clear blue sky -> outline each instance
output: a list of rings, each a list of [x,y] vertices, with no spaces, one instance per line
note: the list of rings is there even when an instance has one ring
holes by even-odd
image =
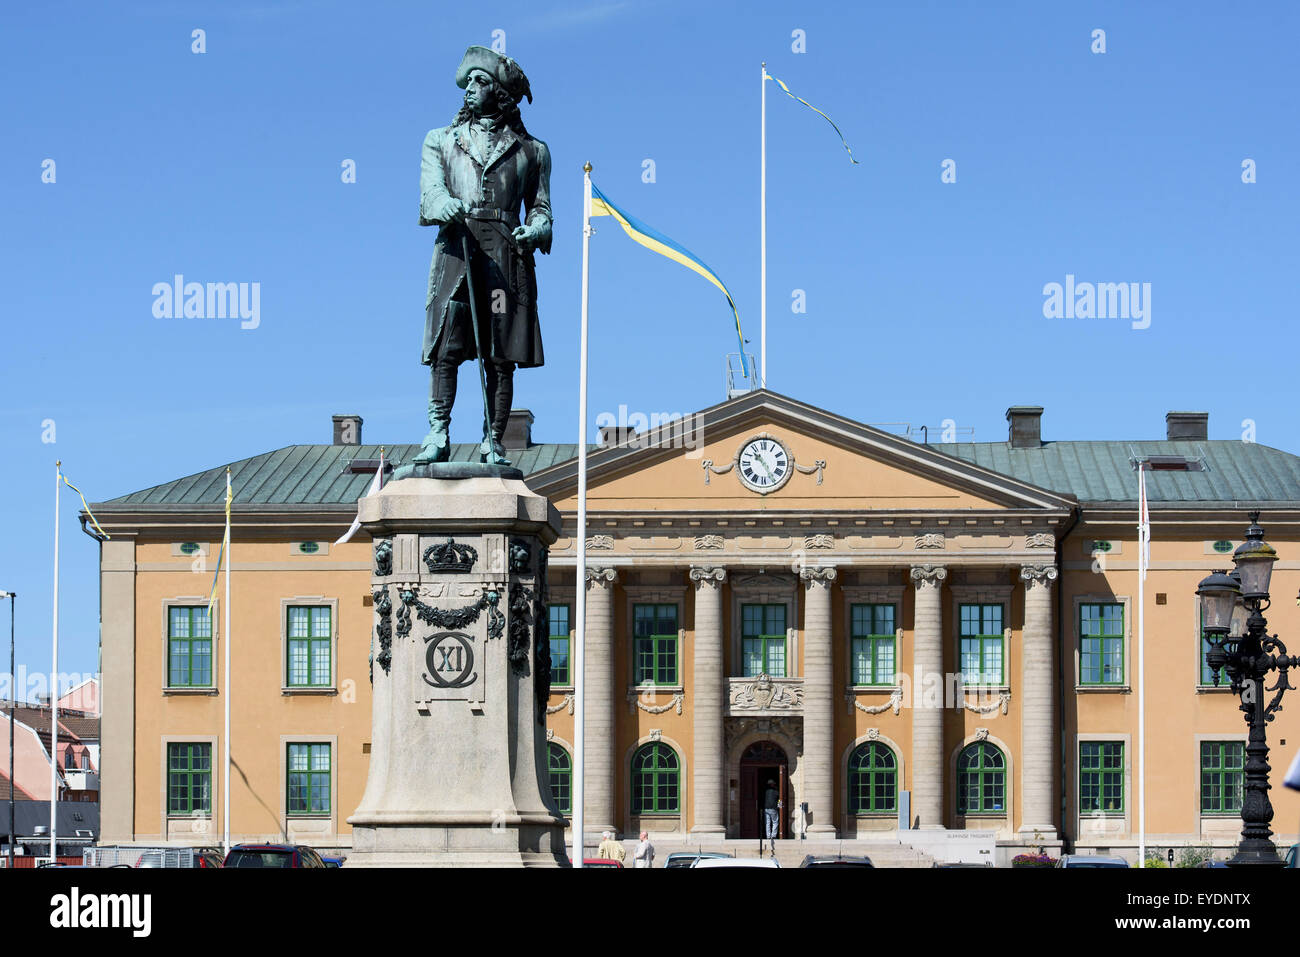
[[[1161,438],[1168,409],[1208,409],[1211,438],[1238,438],[1249,417],[1261,443],[1300,451],[1293,333],[1300,179],[1294,43],[1300,16],[1292,2],[708,3],[659,0],[452,3],[124,1],[6,5],[0,32],[5,134],[0,156],[4,336],[0,346],[0,588],[19,591],[19,662],[49,671],[54,460],[97,501],[288,444],[329,441],[331,413],[362,413],[367,442],[407,443],[421,439],[428,372],[418,361],[427,267],[436,231],[416,227],[420,144],[427,129],[446,124],[461,101],[452,76],[464,48],[501,31],[536,93],[524,121],[553,150],[554,254],[538,259],[546,368],[518,374],[516,404],[534,409],[539,442],[575,438],[582,162],[611,199],[705,258],[733,289],[753,352],[758,350],[759,61],[838,122],[862,163],[853,167],[826,121],[769,86],[769,387],[861,421],[974,427],[976,440],[1003,440],[1008,404],[1043,404],[1046,439]],[[699,277],[633,244],[607,219],[593,241],[591,410],[694,411],[723,399],[723,356],[736,345],[726,301]],[[63,496],[62,671],[97,668],[97,546],[77,530],[75,496]],[[152,287],[179,272],[192,281],[261,283],[260,322],[154,318]],[[1044,284],[1077,281],[1151,283],[1151,328],[1135,331],[1125,319],[1044,319]],[[475,396],[458,403],[454,440],[475,438]],[[1244,159],[1256,161],[1258,183],[1242,184]],[[806,291],[807,313],[791,313],[794,289]],[[957,182],[941,183],[943,160],[956,161]],[[357,183],[340,182],[345,159],[356,161]],[[206,53],[191,53],[193,29],[205,30]],[[806,53],[792,52],[793,30],[806,32]],[[43,160],[55,160],[55,183],[42,183]],[[1091,52],[1096,28],[1105,30],[1106,53]],[[655,161],[656,182],[642,182],[643,160]],[[55,421],[55,443],[42,442],[44,420]]]

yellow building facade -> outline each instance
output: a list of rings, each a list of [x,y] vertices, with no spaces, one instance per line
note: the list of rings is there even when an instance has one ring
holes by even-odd
[[[1146,464],[1153,527],[1150,571],[1145,583],[1146,843],[1227,848],[1237,840],[1246,729],[1234,697],[1205,670],[1196,584],[1213,569],[1228,567],[1254,507],[1278,553],[1269,626],[1284,637],[1300,620],[1290,596],[1300,582],[1300,458],[1255,444],[1208,440],[1204,415],[1171,412],[1162,441],[1043,442],[1038,407],[1011,408],[1007,442],[922,444],[767,391],[757,391],[641,434],[613,432],[589,457],[586,575],[577,581],[577,448],[530,442],[526,413],[516,418],[511,454],[531,487],[558,506],[564,531],[550,552],[551,687],[547,733],[556,801],[567,811],[573,788],[575,597],[586,594],[586,828],[711,843],[759,837],[768,782],[780,795],[779,836],[933,843],[937,832],[983,832],[1007,855],[1028,846],[1134,855],[1139,839],[1136,463]],[[363,533],[340,546],[380,446],[336,444],[291,447],[235,463],[230,606],[204,616],[222,525],[225,466],[93,506],[111,539],[102,544],[102,841],[213,843],[221,832],[223,695],[231,694],[231,839],[286,840],[345,850],[369,765],[371,657],[379,651],[370,581],[374,547]],[[1276,783],[1300,743],[1300,723],[1285,709],[1268,728]],[[1278,843],[1295,841],[1300,795],[1273,787]],[[231,680],[221,674],[225,614],[231,614]],[[388,446],[389,460],[410,458],[416,446]]]

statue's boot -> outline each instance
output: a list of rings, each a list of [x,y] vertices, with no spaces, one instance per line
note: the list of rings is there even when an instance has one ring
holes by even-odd
[[[455,366],[450,369],[451,382],[446,381],[447,369],[435,370],[432,392],[428,407],[428,419],[431,429],[424,439],[419,451],[412,461],[416,464],[425,464],[448,461],[450,456],[449,430],[451,405],[448,394],[454,398],[455,388]]]
[[[490,422],[485,422],[484,437],[480,447],[480,460],[490,464],[509,466],[513,463],[506,457],[502,442],[513,399],[513,364],[503,363],[489,363],[485,369],[488,393],[492,406]]]

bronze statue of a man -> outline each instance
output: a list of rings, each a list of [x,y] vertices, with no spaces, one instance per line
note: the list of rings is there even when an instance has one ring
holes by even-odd
[[[446,462],[449,455],[448,432],[460,363],[477,358],[481,364],[486,404],[480,461],[509,466],[500,443],[512,404],[514,369],[543,366],[544,358],[538,317],[534,249],[549,254],[552,234],[549,182],[551,160],[547,144],[527,134],[517,106],[524,97],[533,101],[528,80],[515,61],[483,46],[469,46],[456,72],[456,84],[465,91],[464,104],[450,125],[429,131],[423,143],[419,224],[440,226],[430,267],[422,361],[433,368],[428,414],[430,428],[414,463]]]

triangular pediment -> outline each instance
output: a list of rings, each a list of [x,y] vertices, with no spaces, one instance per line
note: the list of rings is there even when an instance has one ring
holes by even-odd
[[[1008,509],[1067,510],[1075,504],[1073,499],[950,456],[931,448],[768,391],[756,391],[655,429],[637,433],[626,445],[593,451],[588,458],[587,502],[592,512],[818,511],[981,512]],[[563,513],[576,510],[577,460],[570,460],[529,476],[529,485],[550,498]],[[741,454],[753,442],[759,442],[748,455]]]

